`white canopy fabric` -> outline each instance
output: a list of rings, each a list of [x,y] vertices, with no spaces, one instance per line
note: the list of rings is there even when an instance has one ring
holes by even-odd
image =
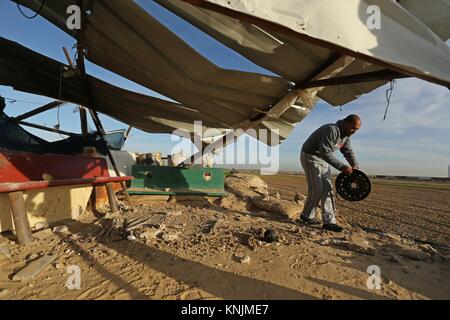
[[[432,20],[427,14],[418,18],[418,4],[411,0],[401,0],[400,4],[390,0],[380,0],[375,3],[381,8],[381,29],[370,30],[366,23],[371,14],[367,12],[372,1],[364,0],[185,0],[155,0],[160,4],[257,64],[274,72],[277,76],[223,69],[209,61],[131,0],[85,0],[83,7],[84,21],[81,31],[69,30],[66,25],[67,7],[79,3],[75,0],[45,1],[40,14],[76,39],[85,50],[85,56],[92,62],[175,100],[179,107],[187,106],[208,121],[207,125],[225,130],[238,128],[267,129],[271,132],[277,132],[278,139],[263,141],[272,146],[287,137],[295,125],[307,116],[316,102],[315,95],[334,105],[343,105],[376,88],[393,78],[404,75],[413,76],[438,84],[450,87],[450,50],[441,38],[446,36],[447,14]],[[380,72],[390,71],[382,77],[370,77],[371,81],[350,83],[346,82],[309,87],[311,81],[340,79],[351,76]],[[152,117],[148,108],[148,120],[159,125],[170,123],[169,127],[188,121],[185,113],[171,112],[169,117],[160,112]],[[139,122],[142,128],[145,124],[138,108],[128,104],[122,108],[129,122]],[[120,107],[104,98],[102,108],[103,112],[117,115],[121,113]],[[41,0],[11,0],[36,11],[41,7]],[[448,4],[448,0],[436,0],[438,4]],[[295,88],[311,88],[306,91]]]
[[[442,40],[447,41],[450,37],[450,0],[398,0],[399,4],[401,5],[416,17],[424,23],[439,36]]]
[[[298,38],[306,42],[315,44],[324,48],[347,55],[439,84],[450,87],[450,49],[441,38],[437,35],[421,21],[396,2],[389,0],[379,0],[375,2],[366,0],[313,0],[283,0],[269,1],[247,0],[183,0],[186,2],[215,11],[240,20],[249,22],[269,32],[282,32],[293,38]],[[375,4],[380,8],[381,28],[372,30],[368,27],[367,22],[372,14],[369,7]]]
[[[293,83],[279,77],[268,76],[260,74],[224,69],[210,62],[132,1],[115,0],[85,1],[84,10],[90,10],[78,41],[85,47],[87,59],[107,69],[158,92],[215,120],[218,128],[230,129],[239,128],[250,119],[257,117],[272,106],[293,89]],[[279,128],[279,138],[273,140],[275,144],[286,138],[295,125],[305,117],[305,109],[292,107],[277,118],[266,119],[258,122],[253,128],[270,130],[274,127]],[[72,36],[77,38],[77,33],[68,29],[65,23],[67,6],[76,4],[77,0],[62,0],[60,1],[46,1],[40,14]],[[16,2],[38,11],[42,2],[34,0],[17,0]],[[271,138],[265,143],[272,144]]]

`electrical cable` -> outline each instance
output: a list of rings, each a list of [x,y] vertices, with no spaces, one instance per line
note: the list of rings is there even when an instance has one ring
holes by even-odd
[[[38,10],[35,15],[31,16],[27,16],[22,10],[19,3],[16,3],[18,9],[23,16],[28,19],[33,19],[39,15],[44,5],[45,1],[46,0],[41,0],[41,4],[39,9]]]

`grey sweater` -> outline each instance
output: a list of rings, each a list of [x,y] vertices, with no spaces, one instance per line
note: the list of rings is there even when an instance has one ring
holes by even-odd
[[[309,138],[305,142],[302,147],[302,151],[309,154],[317,156],[324,160],[338,170],[344,169],[347,165],[339,160],[334,156],[333,152],[339,149],[351,166],[358,166],[355,155],[351,146],[349,136],[344,136],[343,129],[343,121],[339,120],[337,123],[324,125],[313,132]]]

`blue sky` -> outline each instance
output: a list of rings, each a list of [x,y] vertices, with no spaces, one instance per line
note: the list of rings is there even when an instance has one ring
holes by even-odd
[[[363,123],[361,130],[351,139],[362,169],[371,174],[434,176],[447,176],[447,167],[450,163],[450,91],[445,88],[415,79],[405,79],[397,81],[392,97],[387,120],[382,121],[386,105],[385,93],[387,86],[382,87],[340,108],[334,108],[324,102],[320,102],[308,117],[298,124],[288,139],[284,141],[280,148],[281,170],[300,170],[299,157],[299,150],[306,137],[319,126],[325,123],[333,122],[351,113],[356,113],[361,116]],[[59,61],[66,62],[62,49],[63,45],[73,52],[74,39],[40,17],[29,20],[20,15],[15,4],[9,1],[1,0],[0,5],[0,35]],[[167,11],[151,1],[137,1],[141,6],[192,46],[196,50],[221,67],[268,74],[271,73],[257,66]],[[169,134],[151,134],[133,129],[130,137],[125,146],[128,151],[145,152],[159,151],[167,155],[177,142],[172,141]],[[66,105],[60,108],[30,118],[33,122],[53,126],[59,122],[63,130],[80,132],[78,114],[73,112],[75,105]],[[17,102],[7,105],[6,111],[8,115],[19,115],[51,100],[44,97],[14,91],[10,87],[0,86],[0,95],[32,103]],[[149,95],[162,96],[148,89],[92,64],[88,62],[87,67],[88,73],[118,86]],[[106,116],[101,116],[104,126],[109,130],[126,128],[128,126]],[[58,135],[35,130],[29,130],[48,140],[59,139]],[[91,122],[90,127],[95,128]]]

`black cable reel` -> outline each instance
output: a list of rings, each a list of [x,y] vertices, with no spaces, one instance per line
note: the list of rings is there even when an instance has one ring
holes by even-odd
[[[336,190],[339,195],[344,199],[348,201],[360,201],[365,199],[370,194],[371,190],[371,182],[367,175],[361,171],[354,169],[351,174],[346,174],[342,172],[337,176],[335,183]]]

